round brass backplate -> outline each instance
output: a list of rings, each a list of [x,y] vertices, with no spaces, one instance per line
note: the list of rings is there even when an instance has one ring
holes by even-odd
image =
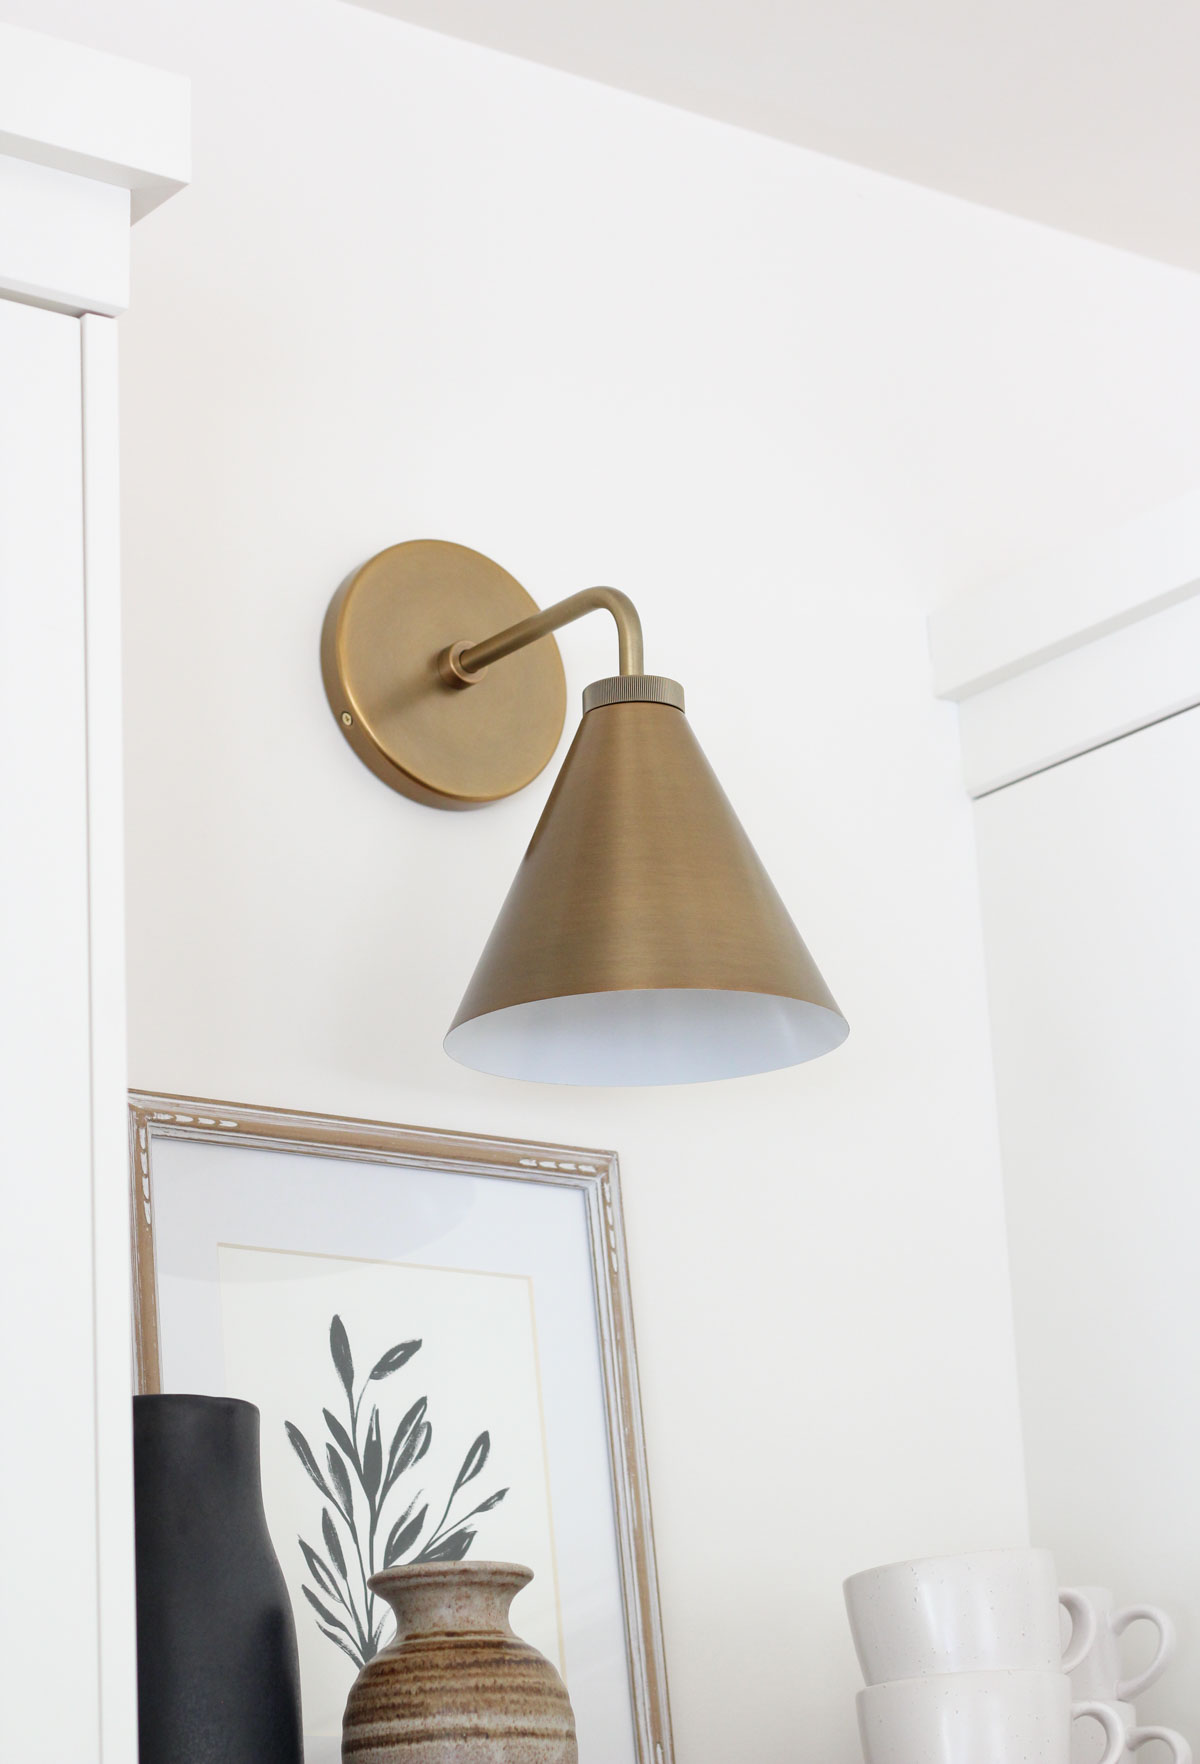
[[[345,581],[331,601],[324,623],[321,648],[323,683],[338,725],[358,756],[390,787],[426,805],[465,810],[520,791],[544,769],[559,742],[565,718],[565,680],[558,646],[550,635],[495,664],[469,686],[447,685],[439,673],[438,657],[455,642],[475,643],[539,610],[516,580],[487,557],[455,543],[424,540],[398,544],[375,555]]]

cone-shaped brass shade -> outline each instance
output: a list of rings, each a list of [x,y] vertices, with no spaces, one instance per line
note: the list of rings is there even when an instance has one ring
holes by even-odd
[[[845,1022],[689,728],[683,711],[663,702],[614,702],[587,711],[445,1043],[446,1051],[463,1064],[498,1075],[547,1082],[605,1085],[672,1084],[738,1076],[796,1064],[836,1048],[849,1032]]]

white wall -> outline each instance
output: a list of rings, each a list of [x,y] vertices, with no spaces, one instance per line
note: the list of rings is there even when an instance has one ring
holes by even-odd
[[[1200,1231],[1200,1096],[1196,1076],[1200,1037],[1200,710],[1190,710],[1000,792],[977,804],[981,882],[987,940],[1032,1522],[1068,1580],[1112,1585],[1120,1602],[1158,1602],[1175,1616],[1181,1637],[1178,1663],[1137,1704],[1142,1719],[1168,1723],[1200,1741],[1200,1516],[1195,1495],[1200,1445],[1200,1303],[1194,1266]],[[1124,1643],[1130,1666],[1148,1658],[1152,1631]]]
[[[136,310],[123,324],[128,674],[131,1076],[147,1087],[614,1147],[622,1156],[678,1756],[688,1764],[854,1757],[853,1666],[837,1584],[852,1569],[893,1556],[1024,1538],[1026,1516],[970,816],[959,780],[953,709],[932,701],[922,609],[942,591],[1016,565],[1100,517],[1135,513],[1197,477],[1200,286],[1187,277],[324,0],[0,0],[2,14],[187,72],[195,78],[195,188],[136,230]],[[853,1024],[845,1050],[802,1070],[690,1092],[578,1093],[512,1085],[454,1067],[439,1042],[549,785],[477,815],[442,816],[392,796],[358,764],[333,726],[320,689],[316,643],[325,602],[346,571],[387,542],[429,534],[496,555],[542,600],[596,579],[630,590],[645,614],[649,664],[684,680],[695,727]],[[572,689],[611,669],[612,635],[596,620],[563,640]]]

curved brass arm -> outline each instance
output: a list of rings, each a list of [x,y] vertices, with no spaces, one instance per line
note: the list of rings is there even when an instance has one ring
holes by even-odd
[[[644,672],[642,628],[638,614],[627,594],[609,587],[600,586],[586,589],[483,640],[473,643],[455,643],[438,659],[442,677],[457,685],[473,684],[486,667],[594,610],[608,610],[617,623],[620,675],[639,675]]]

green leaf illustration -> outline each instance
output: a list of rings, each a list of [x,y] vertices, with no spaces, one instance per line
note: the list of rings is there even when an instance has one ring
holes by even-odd
[[[353,1381],[354,1377],[353,1362],[347,1333],[340,1317],[335,1314],[331,1320],[330,1333],[330,1346],[333,1362],[349,1399],[353,1401]]]
[[[339,1536],[332,1518],[327,1509],[322,1509],[322,1535],[330,1558],[344,1580],[348,1578],[346,1564]]]
[[[326,1408],[322,1412],[329,1431],[348,1459],[358,1467],[358,1454],[348,1432],[341,1422]]]
[[[388,1376],[405,1365],[422,1346],[422,1341],[418,1339],[395,1345],[378,1360],[369,1375],[369,1380],[380,1380]]]
[[[427,1503],[414,1518],[409,1519],[407,1511],[394,1525],[388,1537],[384,1554],[384,1567],[392,1566],[401,1559],[417,1540],[428,1513]]]
[[[476,1439],[469,1450],[455,1482],[452,1495],[457,1492],[480,1473],[486,1464],[490,1451],[490,1434],[485,1430]]]
[[[332,1497],[312,1451],[300,1430],[289,1421],[284,1424],[289,1440],[309,1475],[318,1488],[328,1499]]]
[[[330,1596],[339,1597],[337,1586],[328,1567],[314,1549],[301,1537],[298,1541],[309,1570],[321,1591]]]
[[[362,1457],[361,1480],[370,1505],[374,1506],[382,1474],[382,1449],[378,1408],[372,1410]]]
[[[322,1621],[344,1633],[349,1639],[354,1640],[352,1633],[343,1621],[336,1615],[325,1607],[307,1586],[302,1586],[302,1592],[312,1607],[316,1610]]]
[[[326,1455],[331,1480],[344,1515],[350,1520],[352,1512],[352,1497],[348,1471],[340,1455],[334,1446],[327,1444]]]
[[[465,1558],[476,1535],[474,1530],[457,1530],[425,1549],[416,1558],[416,1562],[457,1562]]]
[[[479,1476],[490,1458],[491,1440],[486,1430],[477,1436],[466,1455],[436,1527],[431,1525],[429,1504],[418,1492],[397,1519],[388,1519],[389,1495],[397,1479],[429,1454],[433,1437],[426,1396],[411,1404],[392,1433],[385,1461],[383,1446],[383,1409],[373,1403],[360,1441],[360,1416],[369,1386],[399,1371],[423,1345],[420,1337],[396,1343],[376,1360],[355,1399],[354,1362],[349,1336],[340,1315],[332,1315],[329,1328],[330,1355],[349,1408],[346,1422],[325,1407],[322,1412],[327,1432],[322,1466],[301,1429],[285,1421],[288,1441],[326,1504],[319,1508],[323,1555],[302,1536],[297,1539],[311,1585],[302,1584],[302,1591],[315,1616],[317,1630],[359,1668],[375,1656],[392,1619],[368,1582],[377,1565],[390,1568],[401,1561],[452,1562],[466,1558],[478,1534],[470,1520],[495,1508],[511,1491],[499,1488],[468,1512],[450,1518],[457,1494]],[[360,1504],[355,1514],[355,1484]]]
[[[399,1459],[406,1442],[423,1419],[428,1406],[427,1398],[422,1397],[410,1407],[401,1420],[393,1435],[388,1454],[387,1467],[384,1479],[384,1491],[385,1495],[411,1459],[401,1465]]]
[[[427,1422],[421,1422],[412,1429],[404,1443],[389,1475],[388,1487],[424,1453],[421,1448],[427,1434],[431,1439],[431,1429]],[[427,1442],[424,1449],[428,1450]]]
[[[317,1626],[321,1634],[341,1650],[351,1661],[357,1670],[365,1663],[357,1652],[334,1632],[326,1628],[318,1622]]]

